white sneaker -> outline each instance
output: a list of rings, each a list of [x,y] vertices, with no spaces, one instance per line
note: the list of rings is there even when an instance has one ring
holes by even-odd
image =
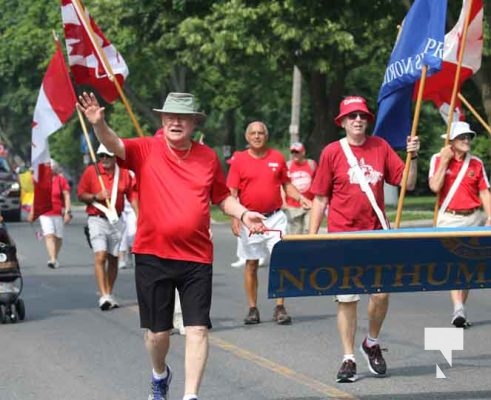
[[[59,267],[60,266],[58,261],[56,260],[54,261],[48,261],[47,264],[48,268],[54,269],[58,269]]]
[[[110,304],[110,309],[119,308],[119,304],[115,297],[112,295],[108,295],[108,300]]]
[[[178,332],[180,335],[184,335],[186,334],[185,329],[183,322],[182,313],[175,312],[173,318],[173,322],[174,330]]]
[[[231,267],[234,268],[240,268],[245,267],[246,261],[245,259],[238,259],[238,260],[232,263],[231,262]]]
[[[264,258],[260,258],[259,261],[258,267],[259,265],[259,267],[263,267],[267,266],[268,263],[266,259]]]
[[[100,297],[98,302],[99,306],[99,307],[102,311],[106,311],[110,309],[111,307],[111,300],[109,295],[104,295]]]

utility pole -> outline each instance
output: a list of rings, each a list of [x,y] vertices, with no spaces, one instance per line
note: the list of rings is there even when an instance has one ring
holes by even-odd
[[[293,71],[292,96],[291,119],[289,130],[290,134],[290,144],[294,143],[299,141],[300,112],[301,100],[301,73],[298,67],[295,64]]]

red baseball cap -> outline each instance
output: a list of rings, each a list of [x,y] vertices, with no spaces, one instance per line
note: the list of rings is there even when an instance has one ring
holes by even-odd
[[[349,114],[357,111],[362,112],[368,115],[369,122],[373,122],[374,116],[369,110],[366,101],[363,97],[357,96],[348,96],[341,101],[339,108],[339,112],[338,116],[334,120],[337,126],[341,126],[342,119]]]

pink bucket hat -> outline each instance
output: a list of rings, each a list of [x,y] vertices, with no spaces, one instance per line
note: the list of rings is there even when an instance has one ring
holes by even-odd
[[[334,120],[337,126],[341,126],[342,119],[349,114],[357,111],[362,112],[367,114],[369,122],[373,122],[374,116],[369,110],[366,101],[363,97],[357,96],[348,96],[341,101],[339,108],[339,112],[338,116]]]

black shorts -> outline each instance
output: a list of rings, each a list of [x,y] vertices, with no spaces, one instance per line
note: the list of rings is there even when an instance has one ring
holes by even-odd
[[[195,262],[165,259],[156,256],[144,254],[135,254],[135,278],[140,317],[140,326],[154,332],[163,332],[173,328],[173,318],[175,298],[175,289],[177,288],[180,297],[184,326],[206,326],[211,329],[210,311],[212,288],[212,275],[213,269],[211,264],[204,264]]]

